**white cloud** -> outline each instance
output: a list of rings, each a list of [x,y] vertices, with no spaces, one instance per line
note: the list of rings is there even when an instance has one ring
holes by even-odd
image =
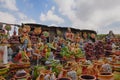
[[[7,12],[1,12],[0,10],[0,22],[8,23],[15,24],[28,23],[36,23],[36,21],[30,18],[29,18],[24,14],[20,12],[16,12],[17,17],[16,15],[15,17],[15,14],[11,14]]]
[[[55,9],[54,5],[51,9],[52,10],[50,10],[45,14],[41,13],[40,16],[40,21],[45,22],[49,21],[58,23],[59,24],[64,22],[64,21],[61,17],[54,13]]]
[[[87,1],[89,0],[54,0],[57,4],[59,8],[59,12],[63,15],[67,17],[68,17],[69,21],[70,20],[73,27],[83,29],[91,29],[96,30],[100,28],[105,28],[100,26],[104,26],[114,23],[112,22],[120,21],[120,7],[119,3],[120,5],[120,0],[93,0]]]
[[[3,22],[8,23],[12,23],[12,24],[16,23],[16,19],[15,16],[12,15],[12,14],[5,12],[0,12],[0,21]]]
[[[0,0],[0,3],[1,7],[11,10],[18,11],[18,9],[16,5],[16,0]]]
[[[18,12],[18,16],[19,18],[18,22],[19,24],[24,23],[36,23],[36,21],[30,18],[29,18],[24,14],[20,12]]]

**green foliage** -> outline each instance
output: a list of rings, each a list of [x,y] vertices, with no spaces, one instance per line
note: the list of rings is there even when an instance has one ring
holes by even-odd
[[[62,67],[63,67],[61,64],[53,60],[51,61],[52,71],[53,72],[57,73],[55,74],[58,75],[60,71],[57,67],[57,66]]]
[[[34,71],[33,75],[35,79],[39,76],[40,72],[39,74],[40,70],[42,70],[46,68],[43,66],[34,66]]]
[[[11,26],[10,25],[6,25],[5,28],[8,32],[9,31],[11,30]]]
[[[70,57],[71,53],[69,50],[67,46],[66,46],[62,48],[60,54],[60,55],[64,57],[65,55],[68,59]]]

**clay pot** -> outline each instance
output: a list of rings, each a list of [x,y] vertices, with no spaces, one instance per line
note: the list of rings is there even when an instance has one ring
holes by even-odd
[[[83,75],[80,76],[80,80],[96,80],[96,77],[95,76],[83,74]]]
[[[71,80],[73,79],[67,78],[59,78],[56,80]]]
[[[101,73],[98,75],[98,79],[103,80],[114,80],[113,74],[111,73]]]

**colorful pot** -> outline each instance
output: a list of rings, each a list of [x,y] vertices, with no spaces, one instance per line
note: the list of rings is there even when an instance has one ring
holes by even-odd
[[[98,79],[103,80],[114,80],[113,74],[111,73],[101,73],[98,75]]]
[[[96,77],[92,75],[90,75],[84,74],[80,76],[80,80],[96,80]]]

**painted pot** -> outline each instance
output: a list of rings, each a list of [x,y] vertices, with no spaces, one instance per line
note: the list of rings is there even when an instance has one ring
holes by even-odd
[[[103,80],[114,80],[113,74],[111,73],[101,73],[98,75],[98,79]]]
[[[84,74],[80,76],[80,80],[96,80],[96,77],[92,75],[90,75]]]

